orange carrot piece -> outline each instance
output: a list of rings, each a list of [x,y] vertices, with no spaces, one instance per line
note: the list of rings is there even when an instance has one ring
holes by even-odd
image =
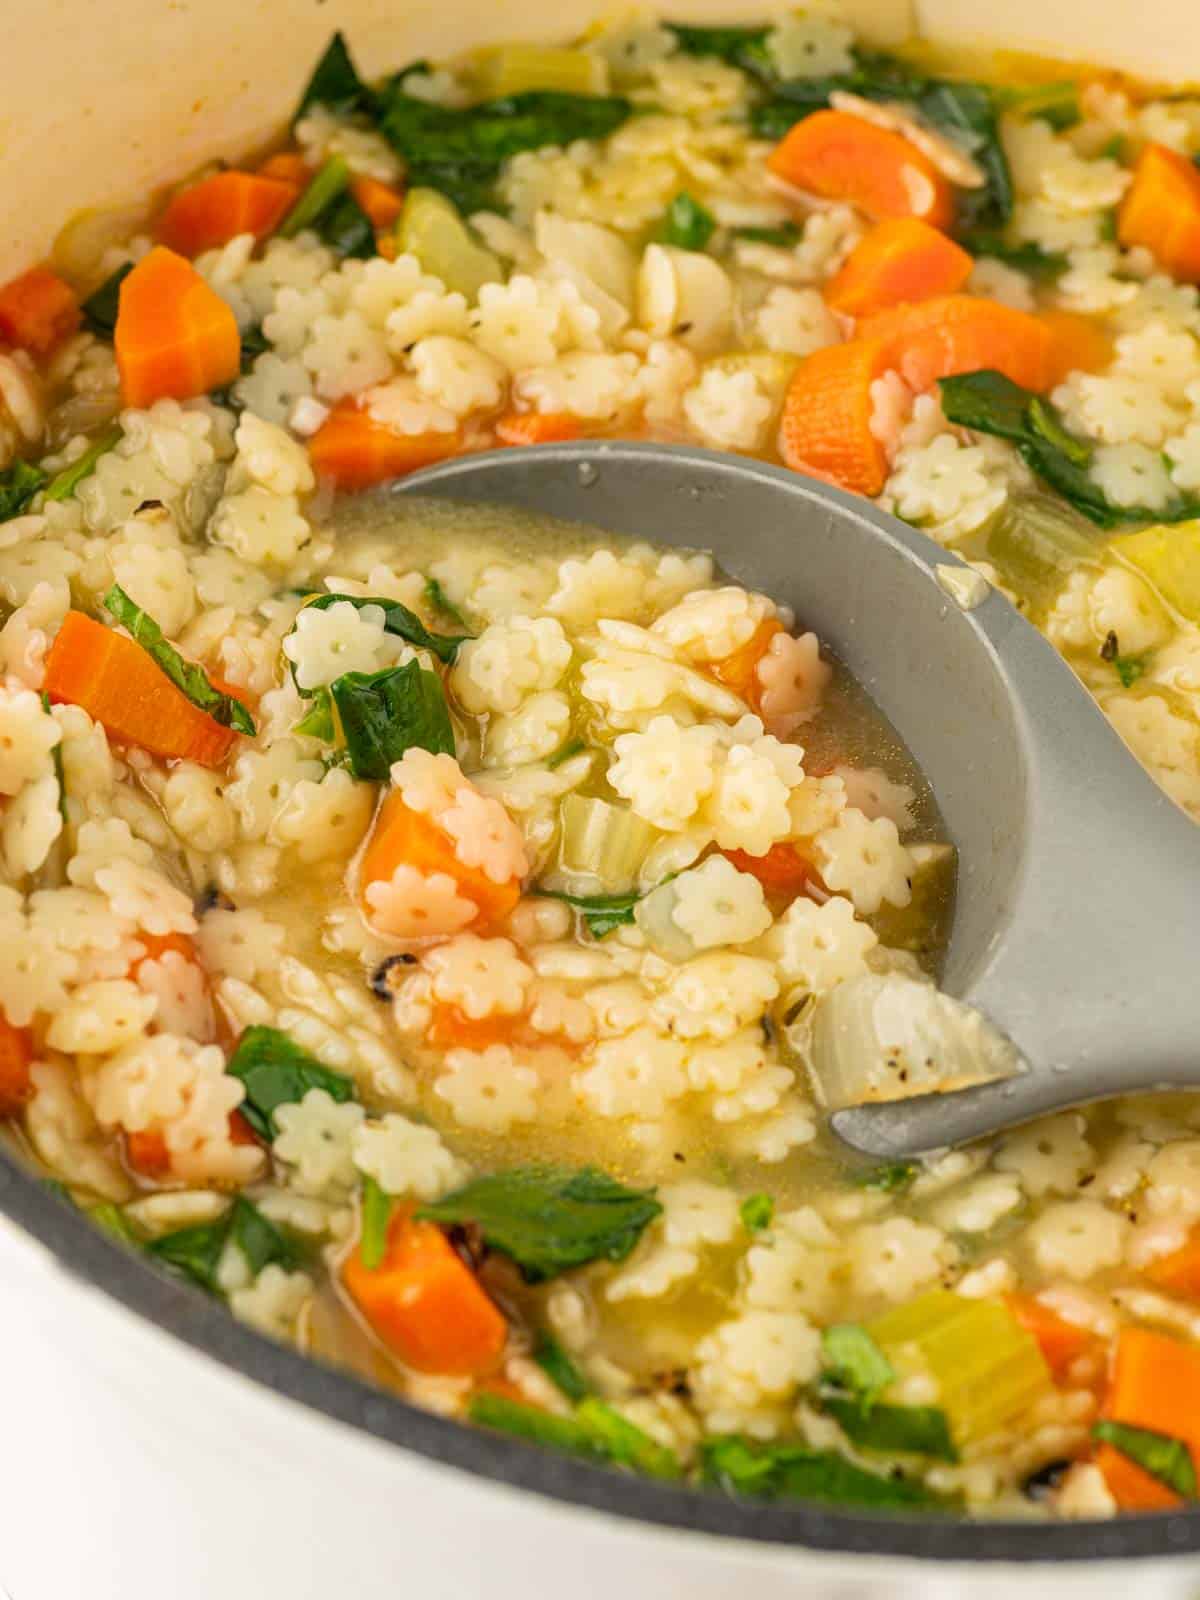
[[[1095,1337],[1090,1331],[1069,1322],[1031,1295],[1015,1294],[1004,1296],[1008,1307],[1020,1325],[1035,1338],[1056,1382],[1064,1381],[1075,1361],[1095,1345]]]
[[[219,172],[179,192],[172,199],[158,222],[158,237],[165,247],[191,258],[222,245],[239,235],[250,233],[259,241],[273,233],[299,196],[299,185],[258,174],[232,170]]]
[[[923,152],[901,135],[847,112],[821,109],[797,122],[767,158],[768,170],[788,184],[824,198],[846,201],[876,220],[891,217],[918,217],[938,228],[947,228],[954,218],[954,195],[948,182]]]
[[[402,211],[404,203],[404,194],[392,186],[371,177],[360,176],[353,179],[350,186],[350,193],[376,230],[390,229]]]
[[[1113,357],[1114,341],[1099,323],[1091,317],[1056,309],[1039,312],[1038,319],[1049,330],[1053,340],[1050,357],[1050,368],[1047,387],[1052,389],[1074,371],[1096,373],[1107,367]]]
[[[710,664],[708,669],[712,676],[739,695],[757,706],[758,686],[756,674],[759,663],[776,635],[783,630],[777,618],[768,617],[761,622],[747,641],[729,655]]]
[[[802,360],[790,382],[782,410],[779,434],[779,452],[786,465],[866,496],[880,494],[887,478],[887,459],[883,444],[871,431],[872,406],[871,385],[890,365],[888,347],[880,340],[863,339],[822,349]]]
[[[29,1028],[13,1026],[0,1014],[0,1117],[15,1115],[29,1098],[32,1090],[30,1071],[33,1056],[32,1037]]]
[[[376,421],[350,401],[339,403],[309,442],[310,459],[315,472],[346,491],[366,488],[398,477],[456,454],[462,445],[459,432],[407,435],[398,433]]]
[[[0,290],[0,339],[35,356],[45,356],[79,328],[82,316],[77,297],[66,282],[46,266],[38,266],[5,284]]]
[[[1144,1268],[1144,1276],[1155,1285],[1169,1293],[1192,1299],[1200,1299],[1200,1229],[1195,1229],[1181,1248],[1153,1260]]]
[[[1118,1335],[1103,1417],[1178,1438],[1188,1446],[1196,1469],[1200,1472],[1200,1348],[1142,1327],[1125,1327]],[[1167,1509],[1179,1504],[1179,1497],[1109,1444],[1101,1444],[1095,1458],[1118,1505],[1125,1510]]]
[[[189,935],[176,932],[165,935],[150,934],[140,929],[137,936],[139,942],[144,948],[144,953],[133,962],[130,969],[130,976],[134,976],[143,963],[158,960],[168,953],[177,953],[187,960],[199,966],[198,954],[194,940]]]
[[[46,659],[45,689],[53,701],[80,705],[119,742],[138,746],[164,758],[188,759],[209,767],[221,766],[238,735],[192,704],[159,669],[147,653],[133,641],[81,613],[69,611]]]
[[[581,436],[581,428],[578,420],[569,413],[508,412],[496,422],[495,429],[500,444],[514,447],[575,440]]]
[[[727,850],[723,852],[729,861],[740,871],[756,877],[769,897],[795,899],[813,885],[821,887],[821,879],[816,867],[791,842],[775,843],[763,856],[753,856],[741,850]]]
[[[153,1179],[164,1176],[170,1167],[170,1155],[163,1134],[154,1129],[125,1133],[125,1148],[128,1165],[141,1176]]]
[[[114,341],[123,405],[141,409],[161,398],[189,399],[230,383],[239,373],[241,341],[236,319],[229,306],[182,256],[157,245],[137,264],[121,284]]]
[[[849,316],[860,317],[900,303],[920,301],[961,290],[973,270],[973,258],[943,232],[917,217],[894,217],[878,223],[853,250],[847,261],[825,288],[825,299],[832,309]]]
[[[483,1050],[493,1044],[511,1042],[515,1029],[521,1020],[520,1015],[496,1014],[478,1019],[467,1017],[457,1006],[435,1002],[426,1036],[428,1042],[443,1049],[460,1048]]]
[[[1135,168],[1133,181],[1118,211],[1117,234],[1120,244],[1127,249],[1142,245],[1174,278],[1200,284],[1200,171],[1187,157],[1160,144],[1150,143],[1143,148]]]
[[[418,1371],[455,1376],[482,1376],[494,1370],[502,1357],[507,1335],[506,1319],[439,1228],[400,1211],[390,1221],[385,1258],[377,1269],[367,1269],[357,1248],[344,1264],[341,1275],[347,1292],[374,1331],[408,1366]]]
[[[312,176],[312,170],[299,151],[281,151],[273,154],[264,160],[257,169],[260,176],[279,180],[301,189],[307,186]]]
[[[887,351],[888,365],[896,366],[910,386],[919,392],[929,389],[940,378],[986,369],[996,369],[1023,387],[1043,393],[1052,382],[1054,337],[1049,327],[1037,317],[985,298],[963,295],[951,295],[885,310],[863,319],[858,326],[858,337],[882,341]]]
[[[426,876],[441,872],[455,880],[462,895],[477,904],[483,922],[500,923],[514,908],[520,897],[520,882],[516,879],[497,884],[480,869],[466,866],[455,853],[451,839],[426,815],[408,808],[399,790],[392,790],[381,807],[363,855],[360,870],[360,886],[363,893],[372,882],[389,880],[399,864],[413,865]]]
[[[236,1109],[229,1113],[228,1122],[230,1141],[235,1145],[260,1145],[262,1142],[252,1129],[242,1113]]]

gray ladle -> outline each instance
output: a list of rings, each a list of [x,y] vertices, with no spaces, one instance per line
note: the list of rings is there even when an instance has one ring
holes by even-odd
[[[1133,1091],[1200,1085],[1200,832],[1141,769],[1055,650],[996,592],[969,613],[948,600],[933,572],[956,557],[864,501],[770,465],[687,447],[591,442],[473,455],[413,475],[400,492],[501,504],[673,545],[710,550],[729,574],[785,603],[840,657],[903,736],[931,784],[960,857],[958,903],[942,983],[946,992],[978,1008],[1017,1046],[1028,1070],[1006,1082],[838,1112],[833,1126],[850,1145],[880,1158],[903,1157],[955,1145],[1058,1108]]]

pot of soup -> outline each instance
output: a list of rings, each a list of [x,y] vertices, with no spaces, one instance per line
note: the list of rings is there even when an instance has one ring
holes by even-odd
[[[1200,91],[1200,30],[1181,3],[1074,15],[854,0],[769,15],[697,4],[650,13],[574,4],[539,25],[512,7],[389,15],[349,3],[286,18],[267,5],[90,12],[20,6],[6,18],[0,325],[0,1196],[8,1462],[0,1582],[15,1598],[361,1594],[514,1595],[531,1582],[575,1595],[894,1595],[1005,1594],[1025,1578],[1075,1594],[1187,1595],[1200,1569],[1200,1095],[1152,1092],[1075,1105],[959,1148],[868,1160],[836,1135],[837,1112],[1007,1082],[1025,1066],[996,1024],[955,998],[1029,866],[1014,826],[1034,783],[984,667],[963,672],[935,731],[889,719],[897,679],[945,683],[946,617],[988,606],[998,655],[1013,607],[1053,644],[1161,793],[1200,820]],[[521,491],[465,500],[449,462],[487,451],[517,462],[560,448],[596,509],[559,517]],[[860,524],[925,550],[938,601],[900,618],[853,552]],[[681,493],[648,509],[626,441],[691,446]],[[733,518],[716,485],[730,456],[764,463],[751,516]],[[1114,915],[1106,958],[1119,991],[1126,925]]]

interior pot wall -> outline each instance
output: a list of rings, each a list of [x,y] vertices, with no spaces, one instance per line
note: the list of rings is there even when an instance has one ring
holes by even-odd
[[[94,0],[6,0],[0,8],[0,58],[6,70],[0,102],[0,179],[3,183],[0,279],[44,254],[60,222],[78,207],[127,200],[208,160],[265,139],[278,127],[333,26],[344,28],[366,73],[376,73],[419,55],[446,55],[473,44],[529,35],[569,37],[606,13],[621,9],[621,0],[558,0],[535,22],[536,8],[513,0],[390,0],[131,0],[101,10]],[[1143,0],[1134,14],[1128,0],[1071,0],[1054,7],[1041,0],[938,0],[845,0],[845,9],[872,41],[884,46],[905,36],[914,21],[926,33],[968,41],[995,40],[1017,47],[1117,64],[1154,76],[1177,79],[1187,70],[1200,79],[1200,33],[1193,0]],[[662,12],[695,21],[755,20],[783,8],[774,0],[663,0]]]

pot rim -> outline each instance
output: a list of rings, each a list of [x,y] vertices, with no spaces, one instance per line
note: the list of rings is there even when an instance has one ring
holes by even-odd
[[[1200,1551],[1200,1510],[1126,1516],[1115,1520],[1036,1524],[1014,1521],[968,1522],[935,1516],[868,1515],[805,1502],[758,1503],[612,1471],[431,1413],[239,1324],[223,1306],[188,1284],[173,1279],[110,1239],[4,1150],[0,1149],[0,1211],[43,1245],[69,1273],[225,1367],[291,1400],[382,1441],[481,1478],[583,1509],[670,1530],[843,1555],[892,1556],[939,1562],[1060,1563],[1184,1555]]]

